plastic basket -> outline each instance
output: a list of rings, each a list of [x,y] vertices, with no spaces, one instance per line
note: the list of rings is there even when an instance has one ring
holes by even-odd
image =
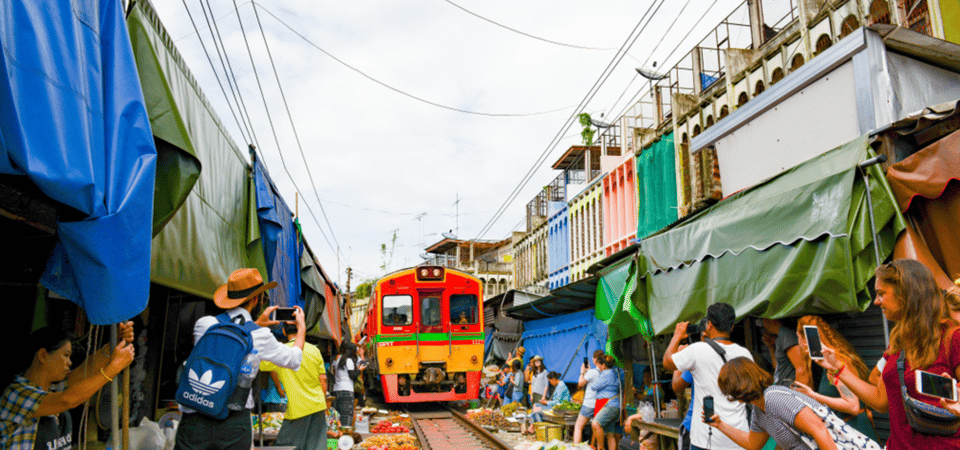
[[[338,448],[338,439],[332,438],[328,438],[327,441],[327,449],[330,450],[337,450]]]

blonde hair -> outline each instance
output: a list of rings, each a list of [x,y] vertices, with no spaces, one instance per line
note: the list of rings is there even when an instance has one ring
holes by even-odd
[[[808,315],[799,319],[797,323],[797,333],[803,336],[803,326],[815,326],[818,328],[821,340],[825,346],[834,350],[838,359],[853,370],[861,379],[867,379],[870,371],[862,359],[844,337],[821,317],[814,315]],[[809,366],[811,362],[808,353],[804,353],[804,358]]]

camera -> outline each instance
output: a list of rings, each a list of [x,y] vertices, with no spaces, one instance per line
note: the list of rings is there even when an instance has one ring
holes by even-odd
[[[688,323],[686,330],[690,342],[698,342],[702,340],[702,336],[703,328],[699,323]]]

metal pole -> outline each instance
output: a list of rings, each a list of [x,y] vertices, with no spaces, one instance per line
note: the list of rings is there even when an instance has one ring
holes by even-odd
[[[656,357],[655,351],[652,340],[648,340],[649,351],[650,353],[651,368],[652,382],[654,386],[654,400],[655,408],[658,418],[661,414],[661,408],[659,400],[659,388],[657,372]]]
[[[111,416],[111,435],[110,437],[112,450],[117,450],[121,449],[121,439],[119,427],[119,413],[118,398],[119,392],[118,385],[119,381],[116,377],[110,383],[110,392],[111,396],[110,400]],[[117,324],[110,325],[110,335],[111,349],[115,349],[118,342],[118,329]]]
[[[867,205],[870,225],[873,236],[873,244],[875,256],[876,268],[882,263],[879,246],[880,237],[876,229],[872,202],[871,189],[868,171],[864,166],[864,162],[858,165],[864,178],[865,188],[867,199]],[[884,330],[885,346],[889,348],[889,324],[885,316],[882,315],[882,321]],[[877,162],[882,162],[886,160],[883,154],[876,158]]]

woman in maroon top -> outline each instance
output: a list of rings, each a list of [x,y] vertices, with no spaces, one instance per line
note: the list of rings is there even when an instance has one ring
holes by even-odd
[[[881,382],[875,386],[859,378],[856,373],[837,360],[832,349],[824,348],[824,366],[870,407],[880,412],[889,412],[891,433],[887,443],[888,450],[913,449],[928,450],[946,448],[960,449],[960,433],[947,437],[924,435],[913,430],[906,419],[896,362],[902,351],[905,356],[904,380],[909,394],[912,398],[939,406],[938,399],[920,394],[915,389],[915,368],[941,375],[945,373],[960,379],[960,333],[945,334],[956,322],[948,316],[942,292],[936,284],[930,271],[916,260],[900,259],[876,268],[876,297],[874,304],[880,306],[886,319],[896,323],[891,332],[889,348],[885,352],[886,365],[881,375]]]

